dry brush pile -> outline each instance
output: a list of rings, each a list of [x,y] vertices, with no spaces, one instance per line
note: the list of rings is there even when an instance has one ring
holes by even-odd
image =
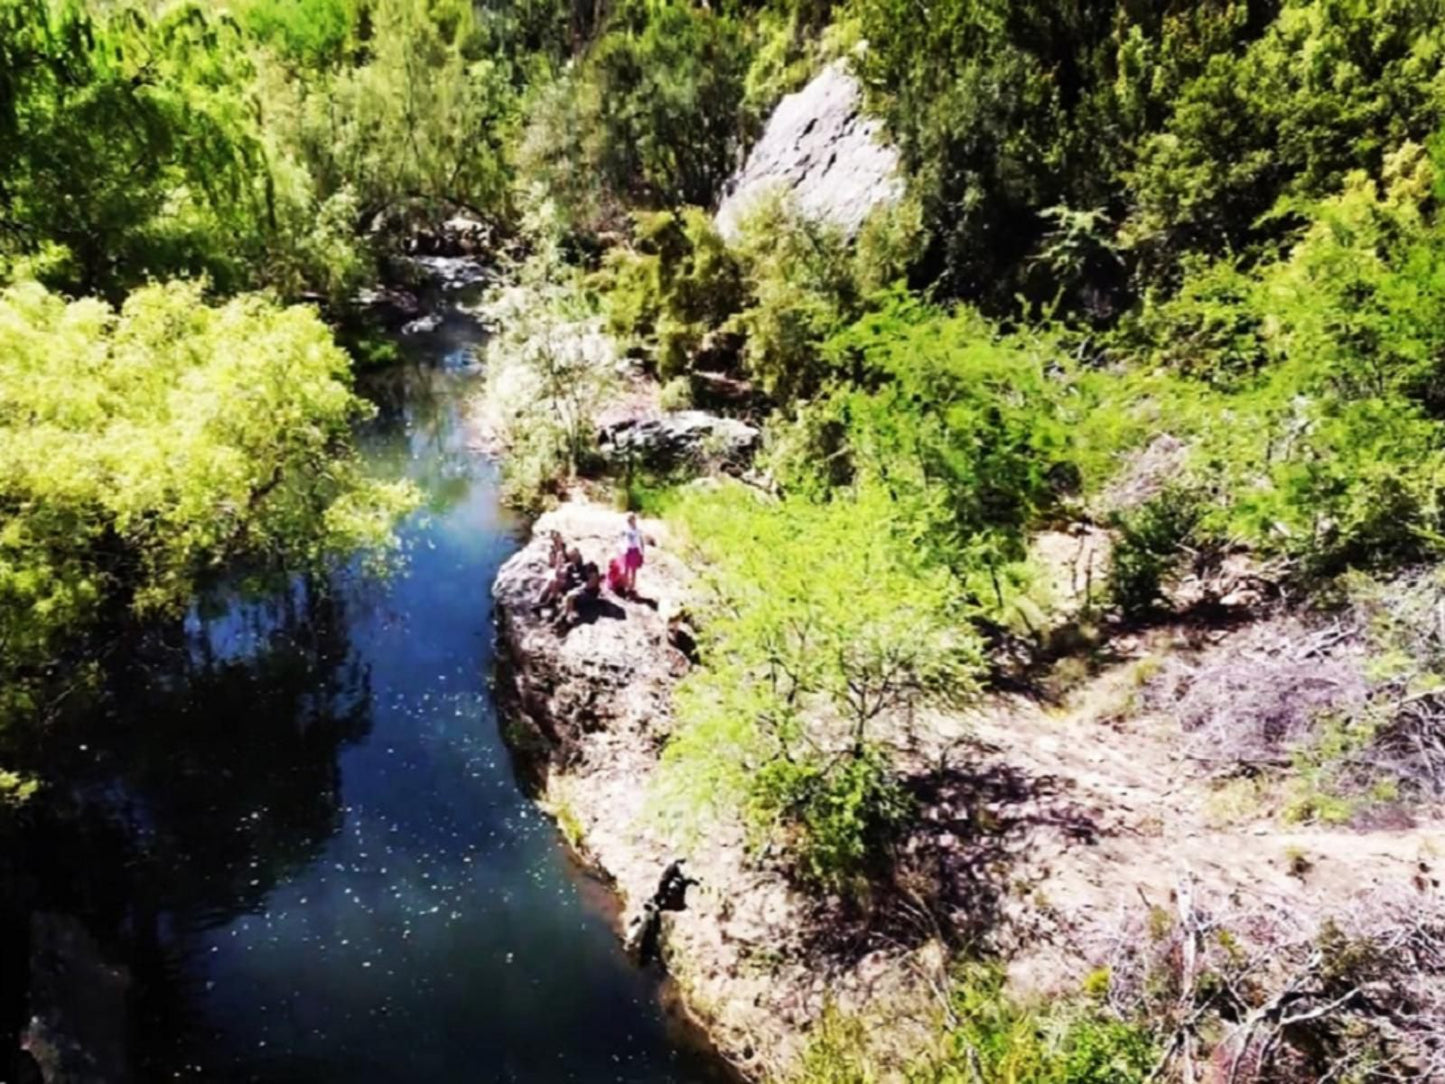
[[[1148,685],[1148,705],[1174,718],[1186,734],[1185,755],[1224,776],[1290,771],[1319,798],[1298,809],[1306,817],[1327,807],[1344,820],[1367,807],[1404,806],[1445,798],[1445,576],[1431,569],[1380,582],[1358,577],[1345,582],[1340,603],[1330,609],[1267,621],[1190,660],[1171,659]]]
[[[1185,876],[1168,902],[1131,910],[1093,949],[1107,979],[1105,999],[1122,1019],[1147,1019],[1163,1042],[1153,1078],[1233,1084],[1252,1082],[1337,1081],[1374,1082],[1445,1079],[1445,904],[1425,870],[1412,884],[1359,896],[1343,911],[1326,918],[1277,904],[1208,896]]]

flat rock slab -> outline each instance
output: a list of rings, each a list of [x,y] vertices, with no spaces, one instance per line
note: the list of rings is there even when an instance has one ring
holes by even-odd
[[[622,598],[604,588],[596,610],[563,633],[555,631],[551,616],[531,612],[549,576],[549,534],[554,530],[604,572],[610,559],[620,554],[624,514],[599,504],[571,501],[537,520],[531,542],[506,562],[494,583],[501,644],[512,664],[502,690],[548,738],[551,756],[565,762],[584,733],[601,730],[655,735],[666,730],[672,682],[688,667],[685,657],[669,643],[669,621],[684,605],[685,570],[677,557],[655,544],[645,548],[645,564],[638,577],[638,599]],[[661,523],[642,521],[643,531],[654,543],[665,539]]]
[[[598,442],[603,452],[616,459],[631,458],[647,467],[666,468],[690,462],[698,463],[711,462],[735,466],[745,466],[760,442],[760,430],[744,422],[695,410],[668,412],[654,417],[626,418],[601,427],[598,434]]]

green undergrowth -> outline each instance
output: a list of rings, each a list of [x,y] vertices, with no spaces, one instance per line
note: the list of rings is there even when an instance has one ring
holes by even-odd
[[[800,879],[816,886],[847,891],[876,871],[891,834],[910,808],[888,751],[909,738],[899,720],[928,705],[960,704],[973,693],[981,661],[980,646],[946,572],[919,559],[899,543],[899,513],[880,489],[862,489],[848,500],[771,502],[739,484],[686,493],[673,515],[694,559],[705,569],[702,661],[677,689],[677,729],[664,751],[659,810],[687,811],[674,826],[684,832],[701,830],[716,816],[741,816],[756,854],[777,853]]]
[[[880,1084],[885,1080],[903,1080],[910,1084],[1051,1084],[1143,1084],[1159,1055],[1157,1040],[1148,1028],[1113,1017],[1098,1001],[1087,995],[1047,1002],[1024,1003],[1008,993],[997,968],[976,965],[963,969],[954,982],[929,1051],[913,1055],[902,1068],[885,1064],[877,1051],[878,1039],[860,1019],[829,1010],[816,1026],[795,1072],[786,1077],[786,1084]]]
[[[1115,541],[1104,603],[1129,621],[1167,615],[1171,586],[1233,548],[1279,562],[1291,584],[1310,593],[1351,567],[1381,572],[1440,555],[1445,433],[1433,402],[1444,295],[1434,161],[1423,147],[1405,146],[1392,156],[1385,184],[1353,176],[1340,194],[1311,207],[1313,222],[1290,249],[1245,273],[1226,261],[1200,264],[1181,292],[1099,342],[1058,321],[1006,328],[971,309],[933,306],[899,290],[873,296],[866,313],[815,344],[817,391],[773,416],[765,462],[784,494],[775,502],[736,486],[692,495],[675,513],[709,573],[714,595],[701,667],[679,691],[679,725],[665,758],[686,807],[740,812],[761,854],[783,859],[803,880],[835,890],[886,869],[891,838],[909,814],[894,763],[918,708],[968,697],[985,670],[989,647],[1007,635],[1042,650],[1054,617],[1027,548],[1037,530],[1093,516],[1112,527]],[[1329,821],[1348,814],[1329,798],[1337,765],[1354,763],[1378,723],[1346,718],[1294,753],[1297,815]],[[1220,326],[1217,305],[1259,315],[1229,328],[1225,358],[1211,339],[1190,347],[1179,327]],[[1149,475],[1148,452],[1161,434],[1181,450],[1156,476]]]

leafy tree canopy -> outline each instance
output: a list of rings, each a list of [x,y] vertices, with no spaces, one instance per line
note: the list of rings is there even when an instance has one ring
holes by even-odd
[[[409,487],[370,480],[360,470],[351,452],[351,427],[368,409],[349,389],[347,359],[310,310],[281,308],[253,295],[208,307],[195,284],[156,285],[135,291],[118,310],[96,300],[66,301],[32,282],[0,292],[0,513],[0,685],[7,691],[0,712],[34,709],[51,666],[88,627],[120,609],[140,614],[174,612],[187,604],[199,580],[227,560],[244,559],[256,568],[310,568],[362,546],[385,549],[393,518],[413,501]]]

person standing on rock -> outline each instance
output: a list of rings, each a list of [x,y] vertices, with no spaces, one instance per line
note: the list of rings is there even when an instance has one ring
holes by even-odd
[[[636,513],[628,513],[622,537],[624,579],[623,588],[630,594],[635,594],[637,572],[642,566],[644,562],[643,554],[644,538],[638,526]]]

